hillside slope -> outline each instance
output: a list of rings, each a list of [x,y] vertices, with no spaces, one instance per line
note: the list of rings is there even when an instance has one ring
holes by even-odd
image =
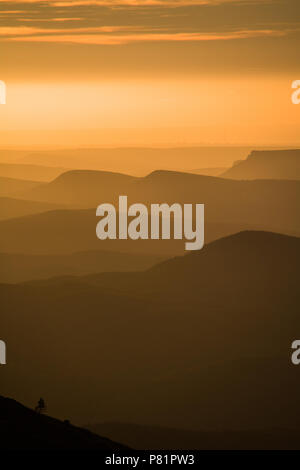
[[[63,422],[45,415],[41,415],[30,409],[11,399],[0,396],[0,450],[32,450],[36,451],[41,450],[97,450],[116,451],[125,449],[125,447],[110,440],[99,436],[81,428],[73,426],[67,422]]]

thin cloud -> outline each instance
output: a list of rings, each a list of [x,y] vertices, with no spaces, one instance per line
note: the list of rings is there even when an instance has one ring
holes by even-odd
[[[25,26],[10,26],[6,27],[0,27],[0,36],[30,36],[37,37],[34,35],[56,34],[61,33],[65,34],[66,30],[65,29],[51,28],[44,28]],[[144,28],[140,26],[135,27],[131,26],[102,26],[98,27],[89,27],[69,28],[67,33],[77,33],[79,38],[81,33],[113,33],[117,32],[140,31],[146,31],[153,30],[150,28]],[[42,40],[43,36],[36,36]]]
[[[47,23],[55,22],[59,22],[78,21],[82,21],[86,18],[74,17],[66,18],[68,17],[63,17],[61,18],[17,18],[16,21],[23,22],[39,22],[37,23],[44,22],[49,22]]]
[[[23,10],[6,10],[4,11],[0,11],[0,16],[5,16],[14,15],[23,14],[27,12]]]
[[[278,37],[286,35],[288,31],[260,30],[245,30],[226,33],[170,33],[132,34],[124,34],[120,35],[112,34],[79,34],[81,35],[73,34],[34,36],[10,37],[4,39],[7,41],[30,42],[58,43],[92,45],[122,45],[139,42],[187,42],[210,41],[222,41],[254,38],[263,37]]]

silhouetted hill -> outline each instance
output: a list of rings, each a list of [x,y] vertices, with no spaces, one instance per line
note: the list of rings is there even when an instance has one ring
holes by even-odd
[[[259,151],[252,151],[246,160],[239,161],[221,175],[223,177],[242,180],[261,179],[265,179],[300,180],[300,149],[289,150],[285,150]]]
[[[299,259],[300,253],[300,238],[267,232],[244,231],[215,241],[205,246],[202,250],[182,256],[169,259],[152,267],[141,276],[133,273],[126,277],[121,274],[113,274],[118,285],[119,292],[127,293],[136,291],[147,296],[153,294],[174,297],[179,295],[178,288],[182,298],[189,297],[189,303],[198,299],[201,291],[205,291],[205,295],[218,289],[223,292],[232,290],[236,286],[253,286],[254,280],[256,286],[269,284],[270,266],[275,265],[276,270],[280,268],[280,272],[290,273],[289,282],[291,288],[296,284],[297,280],[294,275],[295,261],[291,262],[291,258]],[[112,279],[105,275],[87,276],[88,282],[94,282],[103,288],[111,285]],[[272,278],[272,289],[277,285],[281,276],[276,279]],[[274,261],[274,254],[280,251],[280,255]],[[234,295],[237,299],[238,292]],[[277,263],[280,257],[280,264]]]
[[[43,279],[56,276],[69,275],[84,275],[92,273],[107,272],[126,272],[144,270],[163,260],[165,257],[159,255],[141,254],[130,254],[106,251],[86,251],[84,252],[72,253],[65,255],[29,255],[0,253],[0,282],[21,282],[36,279]]]
[[[15,285],[0,285],[1,309],[1,335],[9,347],[8,364],[1,369],[2,393],[15,396],[20,400],[35,402],[36,389],[51,396],[51,405],[56,416],[72,416],[78,423],[114,421],[197,430],[299,429],[300,424],[299,369],[291,363],[291,345],[300,329],[299,296],[300,239],[272,233],[244,232],[212,243],[199,252],[164,262],[142,273],[106,273],[81,277],[64,277]]]
[[[0,396],[0,450],[32,450],[36,451],[41,450],[97,450],[116,451],[125,449],[125,447],[110,440],[99,436],[85,429],[73,426],[67,422],[63,422],[45,415],[41,415],[30,409],[11,399]]]
[[[12,163],[14,164],[4,163],[0,163],[0,177],[6,177],[25,180],[40,181],[51,181],[62,173],[68,170],[60,167],[50,167],[38,165],[31,165]]]
[[[187,450],[193,449],[202,450],[244,450],[248,449],[257,450],[287,450],[289,449],[296,450],[300,448],[300,430],[269,429],[265,430],[253,430],[238,432],[221,430],[216,432],[200,430],[199,431],[183,429],[166,428],[157,426],[144,426],[126,423],[110,422],[98,424],[92,424],[86,427],[92,431],[124,443],[133,448],[139,450],[174,450],[178,449]]]
[[[103,201],[108,202],[118,194],[125,194],[131,183],[135,178],[124,174],[85,170],[74,170],[63,173],[53,181],[47,184],[42,185],[26,192],[25,195],[31,199],[52,202],[58,202],[68,204],[76,204],[80,207],[92,207]]]
[[[262,230],[279,232],[297,236],[300,232],[300,221],[298,215],[300,211],[300,181],[274,181],[270,180],[238,181],[192,174],[163,171],[156,171],[143,178],[138,178],[125,175],[101,172],[79,171],[66,172],[49,184],[44,184],[26,192],[27,196],[39,200],[53,204],[72,204],[77,207],[92,207],[90,210],[48,212],[29,217],[0,222],[0,252],[31,254],[69,253],[77,251],[96,250],[106,250],[122,252],[177,254],[184,252],[184,241],[172,240],[113,240],[101,241],[96,238],[95,233],[97,221],[96,208],[100,203],[107,202],[115,204],[117,210],[119,195],[128,195],[128,204],[139,202],[144,203],[148,206],[153,203],[205,203],[205,230],[206,242],[243,230]]]
[[[10,198],[4,197],[0,197],[0,220],[3,220],[11,218],[21,217],[44,212],[60,208],[64,207],[57,204],[52,204],[34,201],[30,201],[19,199]]]
[[[18,194],[27,190],[30,190],[39,185],[40,183],[37,182],[11,178],[4,177],[0,177],[0,197],[18,197]]]
[[[4,253],[19,254],[68,254],[81,251],[107,251],[125,253],[171,255],[185,253],[184,240],[104,240],[99,240],[96,236],[96,225],[98,220],[95,209],[88,210],[60,210],[0,221],[0,252]],[[247,222],[233,222],[215,223],[209,221],[209,212],[206,211],[205,237],[208,242],[220,237],[235,233],[244,229],[259,228],[259,224],[250,226]],[[295,232],[298,228],[298,220],[294,218]],[[274,220],[276,227],[279,222],[279,218]]]
[[[247,224],[256,228],[277,231],[288,230],[297,232],[300,227],[296,216],[300,208],[300,181],[277,181],[267,180],[245,181],[237,181],[200,175],[163,171],[155,171],[143,178],[136,178],[125,175],[101,172],[92,172],[75,171],[65,173],[52,182],[26,192],[26,198],[33,200],[62,204],[72,204],[77,207],[96,208],[99,204],[108,202],[118,206],[119,195],[127,195],[129,204],[139,202],[148,205],[154,203],[204,203],[206,207],[206,221],[216,223],[230,223]]]

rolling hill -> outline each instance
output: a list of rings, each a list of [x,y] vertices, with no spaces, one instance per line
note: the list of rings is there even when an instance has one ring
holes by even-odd
[[[98,204],[108,202],[115,204],[117,208],[119,194],[128,195],[128,203],[141,202],[147,205],[154,203],[205,203],[205,228],[206,242],[243,230],[262,230],[279,232],[297,236],[300,232],[300,223],[298,215],[300,208],[300,181],[277,181],[267,180],[245,181],[235,181],[219,178],[183,173],[156,171],[146,177],[140,178],[120,174],[86,171],[72,171],[63,174],[50,183],[42,184],[25,192],[28,198],[50,204],[71,204],[82,209],[52,211],[25,217],[16,218],[0,222],[0,252],[5,253],[38,254],[57,254],[91,250],[107,250],[116,252],[136,253],[179,254],[184,252],[184,241],[176,240],[111,240],[101,241],[96,238],[95,233],[96,224],[98,220],[95,215]]]
[[[206,207],[206,220],[215,223],[233,223],[255,225],[259,228],[278,231],[287,230],[298,232],[299,225],[295,214],[299,212],[300,196],[300,181],[280,181],[266,180],[244,181],[234,181],[227,179],[192,174],[161,171],[156,171],[143,178],[137,178],[120,174],[100,172],[74,171],[65,173],[50,183],[42,185],[24,192],[22,197],[27,199],[59,204],[71,204],[75,207],[82,208],[96,208],[99,204],[108,202],[118,206],[118,199],[120,195],[127,195],[129,204],[139,202],[148,205],[154,203],[204,203]]]
[[[72,416],[76,422],[91,423],[114,421],[195,430],[262,430],[278,428],[300,429],[300,408],[298,394],[300,383],[298,368],[291,363],[291,344],[300,328],[299,311],[299,291],[300,239],[267,232],[243,232],[208,244],[202,251],[165,261],[144,272],[134,273],[106,273],[81,277],[64,277],[13,285],[1,284],[0,291],[2,309],[1,320],[1,334],[8,346],[8,362],[1,372],[3,379],[2,392],[25,402],[34,402],[37,390],[42,390],[45,400],[49,394],[55,416]]]
[[[243,180],[266,179],[296,180],[300,180],[300,149],[295,149],[291,150],[285,149],[286,150],[258,151],[252,151],[246,160],[240,160],[229,169],[222,173],[221,176],[227,178]]]
[[[57,177],[54,181],[29,190],[24,192],[23,197],[29,198],[33,200],[77,205],[79,207],[92,207],[96,205],[98,201],[104,198],[109,200],[117,194],[125,194],[132,182],[140,179],[119,173],[115,173],[85,170],[73,170],[64,173]]]
[[[30,201],[19,199],[4,197],[0,197],[0,220],[21,217],[29,215],[36,214],[60,208],[64,207],[57,204],[54,204],[34,201]]]
[[[61,255],[87,251],[106,251],[124,253],[161,255],[166,256],[185,253],[184,240],[99,240],[96,236],[96,225],[98,220],[95,209],[77,210],[68,210],[64,209],[36,214],[24,217],[19,217],[0,221],[0,253],[18,255]],[[257,224],[250,225],[245,222],[238,222],[226,223],[210,222],[207,213],[205,229],[205,238],[207,242],[238,232],[244,229],[251,229],[268,228],[267,221],[261,226]],[[298,219],[293,219],[294,229],[291,233],[297,233],[298,227]],[[280,220],[274,217],[274,222],[268,227],[278,227]]]
[[[117,271],[118,272],[126,272],[144,270],[166,258],[160,255],[138,254],[130,254],[106,251],[86,251],[84,252],[72,253],[64,255],[28,255],[0,253],[0,282],[22,282],[34,279],[43,279],[56,276],[69,275],[84,275],[92,273],[107,272]]]

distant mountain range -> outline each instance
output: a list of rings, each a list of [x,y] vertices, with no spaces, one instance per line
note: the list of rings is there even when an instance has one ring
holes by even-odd
[[[234,160],[246,158],[247,154],[251,151],[251,147],[215,147],[211,146],[207,147],[195,147],[185,146],[183,147],[158,148],[140,147],[104,148],[78,148],[43,150],[19,150],[0,149],[0,162],[7,163],[36,165],[40,166],[73,168],[82,169],[98,170],[114,172],[118,171],[138,176],[142,176],[158,168],[167,170],[184,171],[190,171],[195,168],[203,168],[208,166],[227,167],[231,165]]]
[[[179,240],[113,240],[101,241],[96,238],[95,231],[97,220],[96,207],[105,201],[114,204],[117,210],[119,195],[128,195],[128,203],[141,202],[148,206],[152,203],[205,203],[205,218],[206,242],[243,230],[258,230],[275,231],[297,236],[300,232],[300,223],[298,215],[300,208],[300,181],[234,181],[227,179],[183,173],[156,171],[146,177],[140,178],[112,173],[79,170],[65,173],[50,183],[44,183],[23,192],[22,197],[49,205],[62,204],[73,209],[53,211],[0,221],[0,253],[53,254],[92,250],[106,250],[122,252],[173,254],[184,252],[184,242]],[[33,203],[32,212],[38,210]],[[30,213],[30,203],[26,209]]]
[[[15,164],[4,163],[0,163],[0,177],[6,177],[20,179],[24,180],[41,181],[50,181],[52,180],[67,170],[66,168],[56,167],[50,167],[39,165],[21,164],[13,163]]]
[[[63,422],[45,415],[39,414],[32,410],[11,399],[0,396],[0,450],[12,450],[16,451],[23,450],[30,450],[34,451],[45,450],[95,450],[116,451],[126,450],[125,446],[116,443],[108,439],[99,436],[85,429],[73,426],[67,421]]]
[[[99,240],[96,236],[96,225],[98,220],[95,209],[86,209],[84,210],[61,210],[49,211],[0,221],[0,253],[18,255],[63,255],[89,251],[100,251],[138,254],[145,255],[151,254],[155,255],[170,256],[185,254],[184,240]],[[205,234],[205,243],[246,229],[250,230],[257,229],[276,230],[292,234],[300,234],[300,223],[296,217],[297,203],[295,208],[288,205],[289,196],[286,192],[279,208],[269,206],[269,201],[264,202],[269,210],[267,217],[263,217],[262,207],[255,212],[255,204],[245,213],[238,207],[239,213],[229,217],[228,223],[220,211],[220,222],[210,219],[209,209],[206,209]],[[224,201],[220,200],[219,205],[225,210]],[[245,219],[248,212],[250,223]],[[225,212],[232,213],[229,206]],[[243,220],[239,223],[239,214]],[[216,219],[219,214],[215,214]]]
[[[213,431],[180,429],[155,426],[145,426],[126,423],[112,422],[107,423],[93,424],[86,426],[92,431],[124,443],[133,448],[139,450],[180,450],[178,449],[187,450],[193,449],[202,450],[250,450],[300,450],[300,430],[275,429],[255,430],[241,431],[223,430]]]
[[[127,272],[143,270],[147,269],[166,258],[166,256],[152,254],[132,254],[107,251],[93,251],[88,251],[56,255],[30,255],[18,254],[0,253],[0,282],[22,282],[35,279],[44,279],[56,276],[69,275],[86,275],[91,273],[108,272]]]
[[[83,423],[114,421],[196,430],[230,429],[237,430],[286,428],[295,429],[300,427],[299,371],[291,362],[291,344],[300,328],[299,299],[300,239],[267,232],[244,232],[207,244],[203,250],[163,262],[146,271],[137,273],[105,273],[80,277],[64,277],[12,285],[0,284],[1,310],[1,335],[8,345],[8,364],[1,370],[3,394],[34,403],[37,393],[48,396],[55,416],[72,416],[75,421]]]
[[[300,181],[279,181],[267,180],[245,181],[234,181],[227,179],[184,173],[157,171],[143,178],[138,178],[120,174],[88,171],[72,171],[63,174],[50,183],[43,184],[23,192],[21,198],[54,204],[71,205],[78,208],[95,208],[103,202],[108,202],[118,206],[119,195],[127,195],[129,204],[139,202],[148,205],[152,203],[204,203],[206,207],[206,221],[218,223],[229,223],[264,224],[265,229],[280,230],[283,226],[285,230],[298,228],[295,218],[295,212],[300,200]]]
[[[2,220],[36,214],[56,209],[63,209],[64,207],[57,204],[45,203],[44,202],[32,201],[6,197],[0,197],[0,220]]]
[[[141,177],[145,155],[154,160],[148,163],[157,168],[162,154],[157,148],[141,154],[139,149],[111,149],[105,152],[78,150],[15,154],[15,164],[0,164],[0,259],[1,337],[7,344],[7,364],[1,368],[1,393],[32,405],[41,394],[51,405],[51,414],[80,423],[91,423],[90,428],[127,445],[166,448],[183,446],[199,448],[297,448],[296,437],[300,428],[299,369],[291,363],[291,345],[300,330],[299,304],[300,228],[300,187],[299,150],[255,151],[218,177],[187,173],[192,168],[201,168],[196,148],[187,151],[186,173],[161,169]],[[183,240],[99,240],[96,236],[96,206],[105,202],[114,204],[117,210],[119,195],[128,195],[128,203],[205,204],[205,246],[201,251],[185,254]],[[38,448],[98,448],[118,445],[63,422],[39,415],[15,402],[0,397],[0,447],[19,448]],[[92,169],[114,169],[132,150],[132,155],[124,164],[132,163],[136,176]],[[183,155],[182,150],[164,152],[164,169],[173,158],[179,162]],[[71,168],[84,163],[90,168],[64,171],[60,165]],[[235,156],[245,158],[240,149]]]
[[[0,244],[1,264],[0,279],[4,282],[18,282],[35,278],[73,274],[79,275],[104,271],[145,269],[163,257],[184,254],[184,240],[110,240],[100,241],[95,234],[97,221],[96,208],[100,203],[107,202],[113,203],[118,210],[118,195],[128,195],[128,203],[141,202],[148,206],[152,203],[205,203],[205,243],[244,230],[261,230],[278,232],[296,236],[300,235],[300,221],[298,216],[300,209],[300,181],[275,180],[235,181],[229,179],[168,171],[155,171],[144,177],[138,177],[117,173],[87,170],[72,170],[59,175],[52,182],[30,181],[0,177],[2,198],[0,196]],[[124,253],[119,262],[115,262],[116,253]],[[133,254],[132,267],[129,258],[124,263],[127,254]],[[91,253],[96,253],[94,260]],[[141,256],[139,261],[135,255]]]
[[[221,174],[222,177],[241,180],[260,179],[275,179],[298,180],[300,179],[300,149],[286,150],[258,151],[252,151],[246,160],[237,161],[233,166]]]

